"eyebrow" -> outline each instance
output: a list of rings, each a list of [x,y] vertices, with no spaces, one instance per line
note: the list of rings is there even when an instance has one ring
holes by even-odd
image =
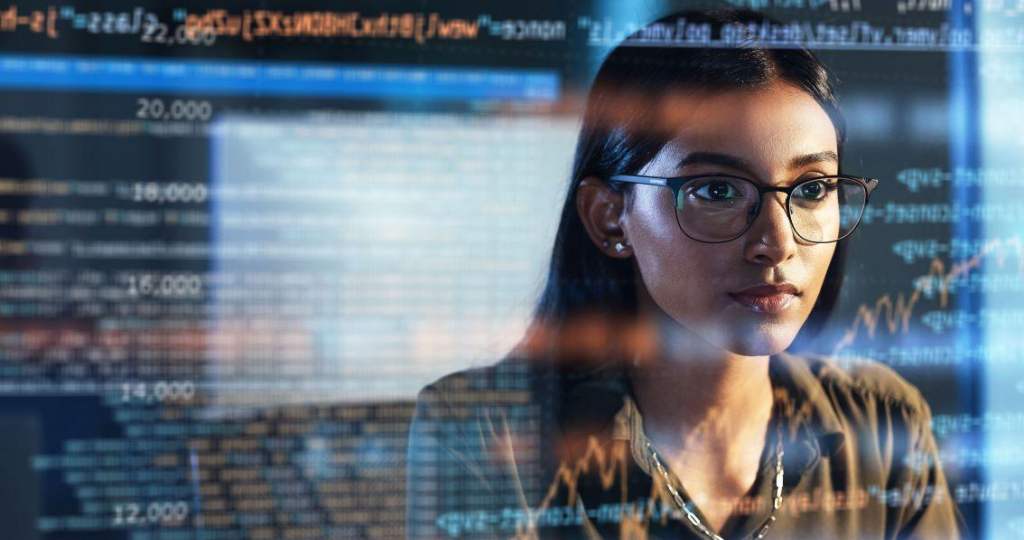
[[[742,158],[733,155],[715,152],[698,151],[690,153],[683,157],[677,164],[677,168],[681,168],[687,165],[698,164],[706,164],[724,166],[744,171],[749,174],[754,175],[752,166]],[[837,153],[830,150],[794,157],[789,164],[789,169],[795,169],[818,163],[829,162],[838,164],[839,160]]]

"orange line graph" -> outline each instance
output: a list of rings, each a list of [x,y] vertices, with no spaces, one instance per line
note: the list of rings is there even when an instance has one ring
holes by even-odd
[[[612,489],[618,479],[620,487],[620,507],[622,511],[619,520],[619,539],[647,540],[649,524],[656,508],[674,508],[674,503],[664,481],[659,475],[653,475],[651,491],[641,513],[637,507],[630,511],[627,476],[630,457],[628,441],[615,441],[606,452],[597,438],[589,435],[586,450],[573,464],[561,463],[544,497],[537,507],[529,513],[531,517],[528,523],[518,524],[513,539],[518,540],[536,540],[540,538],[535,517],[548,509],[563,487],[569,490],[566,505],[578,507],[578,484],[581,476],[590,472],[592,467],[596,467],[602,490]],[[665,525],[671,512],[665,511],[660,514],[660,524]]]
[[[592,462],[596,465],[601,483],[602,488],[609,489],[613,486],[617,475],[622,487],[622,494],[625,498],[627,468],[628,462],[625,445],[616,444],[608,454],[602,449],[596,438],[590,436],[586,452],[574,465],[568,466],[564,463],[560,464],[559,468],[556,472],[555,477],[542,501],[541,506],[546,508],[557,495],[560,486],[563,482],[569,490],[568,505],[575,505],[577,494],[577,484],[581,475],[589,472]]]
[[[971,257],[952,265],[947,273],[945,262],[938,258],[932,258],[926,275],[915,280],[914,290],[907,296],[903,292],[897,293],[894,301],[892,294],[885,294],[876,299],[873,306],[866,303],[859,305],[853,321],[832,350],[833,356],[853,344],[863,326],[869,338],[874,338],[880,323],[884,322],[888,334],[909,333],[909,322],[915,307],[925,292],[930,291],[933,283],[937,283],[939,308],[946,308],[949,300],[950,282],[962,276],[968,275],[980,266],[987,255],[995,254],[997,265],[1004,266],[1009,251],[1017,257],[1019,270],[1024,274],[1024,244],[1018,236],[1002,239],[989,240]]]

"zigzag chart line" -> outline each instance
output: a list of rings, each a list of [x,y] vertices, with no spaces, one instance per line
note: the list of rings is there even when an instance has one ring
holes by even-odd
[[[670,497],[663,480],[657,475],[653,476],[652,489],[642,515],[625,511],[628,498],[626,477],[629,460],[628,446],[621,442],[615,445],[609,452],[605,452],[596,438],[589,436],[586,452],[572,465],[561,463],[544,497],[536,509],[531,510],[531,515],[538,515],[548,509],[564,485],[568,490],[567,505],[576,505],[578,494],[577,488],[580,477],[589,472],[592,465],[596,466],[601,485],[604,490],[612,489],[618,477],[620,485],[620,501],[624,510],[619,521],[620,529],[619,539],[647,540],[648,536],[648,525],[657,501],[661,507],[671,507],[674,503]],[[536,520],[531,518],[530,523],[523,525],[518,525],[516,533],[511,537],[515,540],[536,540],[540,538],[536,525]],[[661,513],[661,523],[666,523],[669,513]]]
[[[999,266],[1005,265],[1008,250],[1015,249],[1020,272],[1024,273],[1024,244],[1018,236],[1002,239],[994,239],[986,242],[974,256],[952,265],[948,273],[945,264],[940,258],[933,258],[930,263],[928,273],[915,281],[914,291],[908,297],[902,293],[897,293],[895,302],[890,294],[885,294],[878,298],[872,308],[866,303],[859,306],[853,321],[832,350],[833,357],[854,343],[860,331],[862,324],[870,338],[874,337],[880,322],[884,321],[889,334],[908,333],[910,318],[926,287],[920,284],[938,282],[938,299],[940,308],[944,308],[948,305],[950,282],[973,271],[979,267],[985,257],[994,252],[997,256],[996,261]]]

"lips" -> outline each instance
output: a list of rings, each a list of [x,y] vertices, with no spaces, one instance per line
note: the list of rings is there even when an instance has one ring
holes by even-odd
[[[747,288],[737,292],[729,293],[730,297],[739,304],[758,313],[777,314],[788,308],[799,294],[795,286],[789,283],[779,284],[762,284]]]

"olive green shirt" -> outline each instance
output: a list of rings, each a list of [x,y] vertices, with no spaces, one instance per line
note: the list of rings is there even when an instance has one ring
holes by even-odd
[[[510,357],[494,365],[450,374],[421,390],[410,432],[407,477],[407,537],[412,538],[707,538],[690,519],[706,523],[699,506],[685,493],[685,478],[660,473],[651,460],[641,416],[623,370],[609,367],[594,370],[568,369],[546,362]],[[776,402],[755,483],[717,534],[725,538],[749,538],[773,515],[766,538],[963,538],[967,533],[946,482],[930,426],[930,409],[918,391],[889,368],[867,360],[842,368],[826,358],[804,358],[785,353],[770,357],[769,370]],[[776,442],[782,440],[782,503],[772,514],[776,476]],[[682,512],[668,485],[690,504],[691,517]]]

